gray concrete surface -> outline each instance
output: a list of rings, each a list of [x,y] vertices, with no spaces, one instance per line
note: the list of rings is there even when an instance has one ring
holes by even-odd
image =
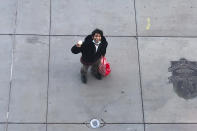
[[[6,125],[4,124],[0,124],[0,131],[5,131],[6,129]]]
[[[89,0],[73,0],[75,1],[67,0],[55,0],[57,1],[52,1],[52,10],[51,15],[52,19],[51,24],[52,24],[51,29],[52,34],[69,35],[86,35],[90,33],[95,27],[100,28],[105,30],[105,34],[109,35],[124,36],[136,35],[134,4],[133,0],[126,0],[122,1],[118,0],[108,0],[107,2],[104,0],[95,1]]]
[[[14,33],[15,25],[16,14],[17,0],[1,0],[0,9],[0,13],[1,11],[0,16],[0,33],[2,34],[6,33],[4,34]]]
[[[196,36],[197,31],[197,27],[195,26],[197,23],[197,16],[196,18],[197,7],[196,9],[197,1],[195,0],[188,0],[190,1],[184,0],[164,0],[166,1],[160,0],[136,0],[136,10],[137,14],[138,30],[138,34],[141,36]],[[148,30],[146,30],[147,20],[149,18],[150,18],[151,28]]]
[[[6,115],[8,108],[8,99],[9,93],[10,75],[10,71],[12,60],[12,54],[11,56],[12,50],[12,37],[8,36],[0,36],[0,42],[1,40],[0,49],[0,62],[1,60],[0,69],[0,85],[1,89],[0,94],[0,122],[5,122],[6,120]]]
[[[19,124],[12,124],[8,126],[8,130],[11,131],[17,131],[15,130],[20,131],[46,131],[46,125],[42,124],[27,124],[23,125]]]
[[[95,129],[93,130],[97,131],[101,131],[99,130],[106,131],[143,131],[143,125],[137,124],[115,124],[111,125],[107,125],[101,128]],[[74,125],[68,124],[66,125],[49,125],[48,130],[49,131],[61,131],[65,130],[74,131],[79,130],[92,131],[93,129],[91,128],[87,125],[88,126],[84,125]]]
[[[197,110],[197,104],[196,106],[197,99],[186,100],[180,97],[176,93],[173,89],[173,85],[169,83],[168,77],[171,76],[171,73],[167,71],[170,66],[170,61],[177,60],[181,57],[188,58],[186,59],[197,61],[196,57],[197,53],[196,51],[197,47],[196,43],[197,39],[195,38],[140,38],[139,41],[140,57],[141,63],[142,79],[143,95],[144,101],[145,121],[150,123],[154,122],[169,123],[167,122],[174,123],[188,123],[197,122],[196,116]]]
[[[17,11],[17,16],[16,33],[21,34],[41,34],[48,35],[49,33],[49,28],[50,18],[49,20],[50,14],[50,4],[49,0],[41,0],[43,1],[37,0],[18,0]]]
[[[78,130],[83,131],[97,130],[104,131],[181,131],[197,131],[197,98],[185,100],[177,95],[168,79],[173,74],[167,70],[171,65],[170,61],[177,61],[183,57],[191,61],[197,61],[196,45],[197,39],[197,29],[195,25],[197,24],[196,12],[197,2],[194,0],[168,0],[164,1],[160,0],[151,0],[147,1],[143,0],[75,0],[41,0],[1,0],[0,5],[0,95],[0,131],[60,131],[67,130],[74,131]],[[89,34],[95,28],[99,28],[103,29],[109,43],[106,56],[111,64],[112,71],[109,76],[100,81],[95,79],[89,72],[87,85],[81,83],[80,78],[80,55],[75,55],[71,53],[70,48],[79,40],[84,39],[85,35]],[[94,118],[101,120],[102,128],[92,129],[88,123]]]
[[[162,131],[167,131],[165,130],[172,131],[196,131],[197,127],[196,125],[190,124],[164,124],[166,125],[158,124],[157,125],[155,124],[151,125],[147,125],[146,128],[147,131],[159,131],[157,130]]]
[[[13,64],[14,66],[13,71],[12,88],[10,104],[10,114],[9,121],[14,122],[45,122],[46,118],[46,112],[47,96],[46,91],[47,93],[48,75],[48,61],[49,51],[48,37],[16,36],[15,46],[14,53],[14,59]]]

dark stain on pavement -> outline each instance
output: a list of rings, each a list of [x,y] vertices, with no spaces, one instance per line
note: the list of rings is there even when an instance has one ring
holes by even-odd
[[[41,45],[46,45],[48,44],[44,42],[39,39],[39,37],[35,36],[31,37],[28,37],[26,40],[26,42],[30,44],[33,44],[38,45],[36,44]]]
[[[178,96],[187,100],[190,99],[197,97],[197,62],[193,61],[188,61],[187,59],[183,58],[182,58],[178,61],[171,61],[171,67],[168,68],[169,72],[172,72],[172,76],[170,77],[169,78],[171,84],[172,82],[174,90]]]

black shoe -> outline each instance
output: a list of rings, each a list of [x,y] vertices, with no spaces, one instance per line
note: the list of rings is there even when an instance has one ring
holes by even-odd
[[[102,79],[102,75],[99,73],[98,73],[94,76],[99,80],[101,80]]]
[[[87,83],[87,77],[85,75],[81,75],[81,80],[83,83]]]

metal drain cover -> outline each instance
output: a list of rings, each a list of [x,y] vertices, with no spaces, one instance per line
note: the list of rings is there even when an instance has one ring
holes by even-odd
[[[90,122],[91,127],[94,128],[99,128],[100,127],[100,123],[99,120],[95,119],[92,119]]]

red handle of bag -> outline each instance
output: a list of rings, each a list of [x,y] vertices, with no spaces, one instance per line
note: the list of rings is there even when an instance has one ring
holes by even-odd
[[[104,63],[104,56],[103,58],[103,65]]]

